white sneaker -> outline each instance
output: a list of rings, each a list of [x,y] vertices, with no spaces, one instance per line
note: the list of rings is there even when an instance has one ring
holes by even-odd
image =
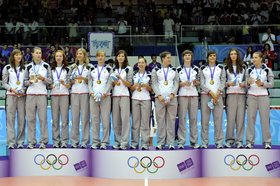
[[[96,145],[92,145],[90,148],[94,150],[98,149]]]
[[[100,149],[102,150],[106,150],[107,148],[107,146],[105,145],[101,145]]]
[[[33,149],[34,147],[34,145],[30,144],[28,144],[27,148],[29,149]]]
[[[82,149],[86,149],[87,147],[87,145],[83,144],[80,146]]]
[[[184,149],[184,145],[180,144],[178,145],[178,149]]]
[[[217,144],[216,147],[218,149],[222,149],[223,147],[223,145],[221,144]]]
[[[18,149],[22,149],[24,147],[23,144],[18,144],[17,147]]]
[[[236,148],[240,148],[238,149],[243,148],[243,144],[241,143],[237,143],[236,146]]]
[[[249,142],[246,146],[247,149],[252,149],[253,147],[254,146],[250,143]]]
[[[14,149],[14,145],[10,145],[9,144],[8,149]]]
[[[169,150],[174,150],[176,148],[172,145],[169,145]]]
[[[265,144],[265,149],[271,149],[271,145],[269,144]]]
[[[231,148],[232,146],[232,144],[230,142],[226,142],[225,147],[226,148]]]
[[[120,146],[120,149],[123,150],[127,150],[127,147],[125,146]]]
[[[207,149],[209,147],[205,144],[204,144],[200,146],[200,148],[205,149]]]
[[[141,149],[142,150],[148,150],[150,149],[146,146],[142,146]]]
[[[116,145],[113,145],[112,148],[118,150],[120,147]]]
[[[39,149],[45,149],[46,147],[47,146],[43,143],[41,143],[39,147]]]
[[[61,144],[61,148],[67,148],[67,144],[63,143]]]
[[[200,148],[199,144],[195,144],[191,147],[195,149],[196,149]]]
[[[135,150],[137,149],[137,147],[133,145],[132,146],[131,144],[130,149]]]
[[[162,150],[162,146],[160,145],[159,144],[156,148],[156,150]]]
[[[53,144],[53,148],[59,148],[59,144]]]

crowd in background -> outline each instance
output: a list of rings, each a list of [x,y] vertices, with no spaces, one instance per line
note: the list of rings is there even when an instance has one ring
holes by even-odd
[[[174,33],[179,30],[181,25],[258,25],[277,24],[280,20],[280,4],[279,0],[258,0],[254,1],[234,0],[202,0],[198,1],[190,0],[174,0],[168,4],[162,4],[154,0],[134,1],[130,0],[126,3],[122,2],[112,5],[111,0],[98,0],[94,1],[82,0],[43,0],[39,1],[23,0],[16,1],[14,0],[0,0],[0,26],[0,42],[12,43],[16,42],[23,43],[31,43],[35,45],[39,42],[76,42],[78,38],[85,37],[87,32],[95,30],[97,28],[80,26],[107,26],[104,30],[116,32],[119,35],[119,30],[113,27],[123,24],[132,26],[132,34],[141,34],[145,33],[158,34],[163,34],[165,29],[163,25],[165,19],[172,23]],[[105,18],[105,23],[99,23],[98,18]],[[249,32],[260,32],[264,30],[249,30]],[[278,34],[278,28],[274,31]],[[56,26],[54,27],[45,27],[47,26]]]

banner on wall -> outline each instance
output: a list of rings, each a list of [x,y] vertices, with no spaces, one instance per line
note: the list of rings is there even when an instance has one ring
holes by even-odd
[[[112,55],[113,47],[113,33],[105,33],[89,32],[88,35],[89,54],[91,61],[96,61],[95,55],[96,57],[96,53],[98,50],[102,50],[105,51],[106,55],[106,57],[110,57]]]

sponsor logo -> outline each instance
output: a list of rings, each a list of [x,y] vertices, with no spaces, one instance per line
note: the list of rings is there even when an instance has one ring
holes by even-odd
[[[52,167],[55,170],[60,170],[62,169],[64,165],[68,164],[69,160],[68,156],[65,154],[61,154],[58,156],[54,154],[49,154],[46,156],[42,154],[37,154],[34,158],[34,162],[37,166],[38,164],[42,170],[48,170]]]
[[[260,162],[260,158],[257,155],[253,154],[248,157],[243,154],[240,154],[237,156],[236,157],[230,154],[229,154],[224,157],[224,163],[232,169],[232,170],[237,171],[241,169],[242,166],[243,170],[249,171],[253,169],[253,167],[257,166]]]
[[[163,157],[159,156],[157,156],[154,158],[153,159],[147,156],[145,156],[140,159],[139,158],[135,156],[132,156],[128,158],[127,163],[130,168],[134,170],[135,173],[141,174],[145,172],[146,171],[152,174],[154,174],[161,168],[165,165],[165,161]]]

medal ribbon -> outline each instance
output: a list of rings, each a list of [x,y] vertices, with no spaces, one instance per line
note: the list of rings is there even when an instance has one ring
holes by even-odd
[[[140,75],[141,75],[139,71],[138,74],[138,79],[139,77],[138,82],[142,82],[143,80],[143,78],[146,73],[146,70],[141,77]]]
[[[41,63],[40,61],[40,65],[38,65],[37,71],[36,69],[36,65],[33,65],[36,63],[34,62],[32,66],[33,72],[34,70],[35,75],[38,75],[38,72],[41,67]]]
[[[169,68],[168,66],[166,73],[163,67],[162,69],[164,74],[164,78],[166,82],[167,81],[168,71],[169,73]]]
[[[82,76],[83,71],[84,69],[84,65],[82,68],[82,70],[81,72],[78,66],[77,70],[78,68],[78,75],[81,76]]]
[[[210,66],[209,65],[210,72],[211,80],[213,80],[216,66],[215,64],[213,71],[212,70]]]
[[[61,67],[59,74],[57,70],[56,71],[57,78],[59,81],[62,73],[63,68]]]
[[[100,79],[101,73],[103,70],[105,65],[102,65],[102,67],[100,71],[99,72],[99,67],[97,65],[98,78],[99,81]]]
[[[18,82],[19,80],[20,72],[20,68],[19,66],[16,72],[16,76]]]
[[[187,71],[184,65],[184,70],[186,74],[188,82],[189,80],[190,82],[191,69],[190,67],[187,73]]]

